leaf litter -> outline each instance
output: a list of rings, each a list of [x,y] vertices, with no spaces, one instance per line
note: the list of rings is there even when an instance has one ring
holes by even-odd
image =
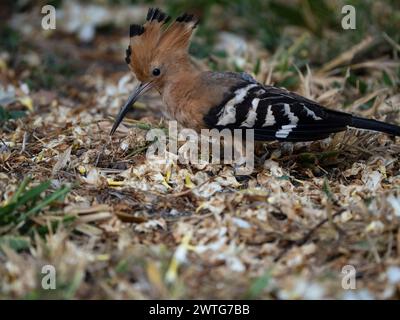
[[[384,135],[351,130],[319,142],[293,144],[265,143],[257,152],[263,161],[250,176],[240,179],[234,175],[234,168],[228,165],[184,165],[174,160],[162,164],[146,159],[146,132],[151,128],[166,128],[160,116],[161,102],[157,94],[148,94],[112,138],[108,134],[115,114],[135,84],[135,79],[123,65],[121,54],[126,39],[112,34],[96,37],[97,25],[109,24],[110,13],[95,7],[87,7],[73,22],[71,13],[80,6],[74,2],[63,8],[65,33],[76,34],[76,42],[66,42],[74,51],[73,63],[84,65],[86,72],[75,74],[73,83],[67,82],[62,90],[57,87],[40,91],[29,88],[26,75],[7,64],[0,72],[0,100],[3,107],[27,112],[24,118],[10,116],[2,128],[0,162],[0,298],[103,298],[126,299],[167,298],[348,299],[399,298],[400,224],[400,140]],[[398,59],[385,56],[379,61],[365,59],[352,65],[353,57],[372,48],[375,40],[368,37],[325,65],[308,68],[305,76],[300,72],[297,91],[330,107],[399,123],[400,99],[395,87],[382,87],[379,77],[384,66],[399,67]],[[225,49],[229,68],[239,65],[244,71],[253,72],[256,57],[263,57],[257,80],[278,84],[287,76],[275,68],[278,58],[266,59],[270,54],[255,44],[238,41],[231,34],[221,33],[218,50]],[[27,46],[22,54],[40,56],[47,46],[56,46],[56,50],[66,50],[63,41],[54,42],[38,32],[29,41],[42,43],[42,47]],[[57,291],[52,293],[41,288],[41,267],[52,264],[57,270]],[[342,288],[342,267],[353,264],[357,271],[357,290],[350,292]],[[342,70],[363,70],[357,81],[368,82],[369,90],[363,94],[347,83],[349,76]],[[109,49],[104,43],[89,55],[79,42],[101,41],[114,44]],[[98,20],[84,20],[86,12],[94,12]],[[16,17],[29,25],[29,14]],[[373,100],[373,107],[364,111],[361,107]],[[398,75],[388,70],[391,78],[398,82]],[[208,63],[199,59],[198,65]]]

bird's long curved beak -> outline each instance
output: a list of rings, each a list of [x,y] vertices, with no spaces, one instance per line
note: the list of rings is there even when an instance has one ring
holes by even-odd
[[[122,108],[117,116],[109,135],[113,135],[116,130],[123,119],[128,112],[130,108],[136,101],[139,97],[147,91],[152,88],[152,82],[148,82],[144,83],[140,83],[129,97],[128,100]]]

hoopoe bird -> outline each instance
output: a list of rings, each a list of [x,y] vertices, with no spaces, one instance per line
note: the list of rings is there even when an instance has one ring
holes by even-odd
[[[110,133],[114,133],[126,114],[139,96],[154,88],[161,94],[168,116],[187,128],[198,130],[205,128],[227,129],[254,129],[254,139],[261,141],[274,140],[296,142],[326,139],[330,134],[343,131],[350,127],[382,132],[400,137],[400,127],[380,121],[358,117],[350,114],[329,109],[313,101],[287,90],[259,83],[251,76],[245,73],[200,71],[191,63],[188,51],[191,36],[199,21],[192,15],[184,14],[168,25],[170,17],[158,9],[149,9],[145,24],[141,25],[134,24],[130,26],[130,44],[126,52],[126,61],[140,82],[119,113]]]

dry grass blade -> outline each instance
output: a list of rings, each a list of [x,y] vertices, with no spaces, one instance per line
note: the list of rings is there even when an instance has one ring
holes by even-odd
[[[337,57],[322,66],[317,72],[319,75],[327,73],[337,67],[350,63],[356,54],[371,47],[374,43],[377,40],[370,36],[369,36],[348,50],[344,52]]]

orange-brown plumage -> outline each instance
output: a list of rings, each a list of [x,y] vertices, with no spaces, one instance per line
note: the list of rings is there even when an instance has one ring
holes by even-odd
[[[262,85],[246,73],[200,71],[192,65],[188,52],[190,38],[198,22],[192,15],[184,14],[168,25],[169,17],[158,9],[149,9],[145,25],[130,25],[130,44],[127,51],[127,62],[140,83],[118,115],[111,132],[114,132],[131,106],[142,93],[154,88],[162,95],[168,117],[176,120],[183,126],[198,130],[204,128],[254,129],[254,136],[256,140],[304,141],[324,139],[332,133],[346,130],[347,126],[384,132],[400,136],[400,127],[373,120],[360,118],[349,114],[328,109],[315,102],[283,89]]]

